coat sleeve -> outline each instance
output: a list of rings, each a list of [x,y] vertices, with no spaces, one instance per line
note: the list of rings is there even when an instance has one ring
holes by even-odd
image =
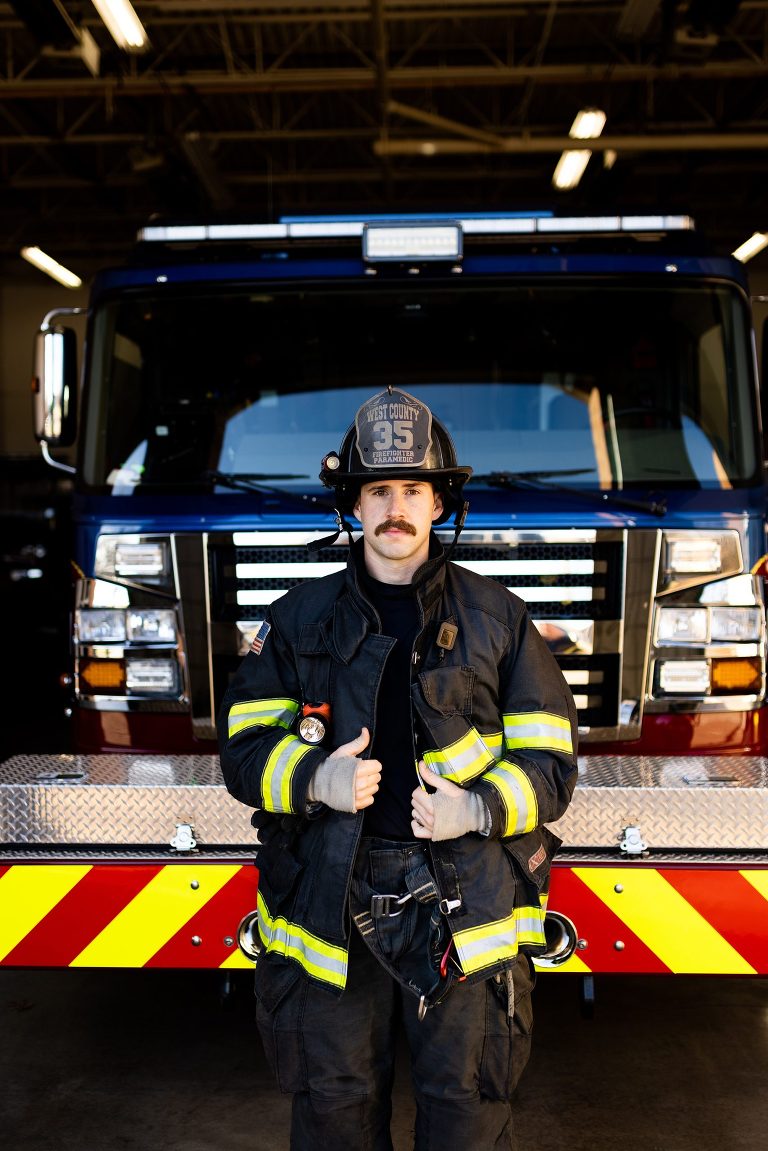
[[[305,813],[308,785],[316,767],[328,755],[325,750],[307,745],[294,734],[292,729],[302,704],[302,696],[292,647],[282,634],[274,613],[268,613],[251,649],[242,662],[223,700],[218,721],[221,766],[227,789],[242,803],[276,813]]]
[[[471,786],[482,795],[491,815],[491,836],[505,838],[526,834],[543,824],[558,820],[569,804],[577,778],[577,718],[573,697],[554,658],[526,612],[521,612],[511,643],[499,665],[499,705],[503,724],[501,754]]]

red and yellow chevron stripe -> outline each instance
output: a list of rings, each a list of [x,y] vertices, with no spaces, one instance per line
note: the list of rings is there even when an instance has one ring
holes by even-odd
[[[760,975],[768,974],[768,865],[741,869],[737,866],[672,866],[659,868],[633,861],[622,866],[598,865],[569,866],[555,862],[548,907],[571,918],[580,940],[587,945],[555,970],[570,972]]]
[[[237,928],[244,915],[256,908],[257,872],[253,864],[183,861],[168,863],[27,863],[0,865],[0,966],[74,967],[247,968],[252,966],[237,946]]]
[[[29,862],[0,865],[0,965],[50,967],[250,968],[251,964],[236,945],[238,923],[256,906],[257,871],[251,862],[205,862],[186,859],[165,863],[71,863]],[[763,867],[687,866],[656,867],[636,861],[616,865],[568,865],[555,861],[549,907],[571,918],[584,947],[554,970],[573,973],[768,974],[768,861]]]

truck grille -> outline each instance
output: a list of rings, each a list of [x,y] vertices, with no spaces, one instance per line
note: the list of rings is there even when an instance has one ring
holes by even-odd
[[[625,537],[622,531],[567,530],[534,532],[514,531],[465,532],[451,559],[505,585],[526,601],[532,618],[552,650],[575,696],[581,727],[605,739],[618,734],[622,678],[620,654],[623,631]],[[345,566],[348,550],[346,542],[311,552],[305,547],[310,536],[272,532],[262,538],[256,532],[235,536],[209,536],[208,547],[210,613],[213,641],[212,657],[214,692],[217,704],[267,606],[291,587]],[[448,541],[450,533],[440,533]]]

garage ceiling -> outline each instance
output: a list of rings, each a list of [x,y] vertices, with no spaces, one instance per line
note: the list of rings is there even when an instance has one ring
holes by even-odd
[[[130,55],[118,50],[90,1],[14,0],[0,4],[0,256],[5,274],[21,275],[20,246],[37,243],[84,276],[103,261],[122,258],[149,217],[267,219],[286,213],[401,210],[555,210],[568,213],[679,212],[691,214],[720,251],[729,251],[754,231],[768,229],[768,0],[526,0],[228,0],[133,0],[151,41],[148,52]],[[554,192],[550,178],[576,112],[585,105],[603,108],[608,119],[580,185],[571,192]]]

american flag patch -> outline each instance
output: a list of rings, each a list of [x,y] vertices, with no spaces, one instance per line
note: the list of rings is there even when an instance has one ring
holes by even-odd
[[[271,629],[271,625],[265,620],[261,625],[252,642],[251,647],[251,651],[258,655],[260,654],[269,633]]]

